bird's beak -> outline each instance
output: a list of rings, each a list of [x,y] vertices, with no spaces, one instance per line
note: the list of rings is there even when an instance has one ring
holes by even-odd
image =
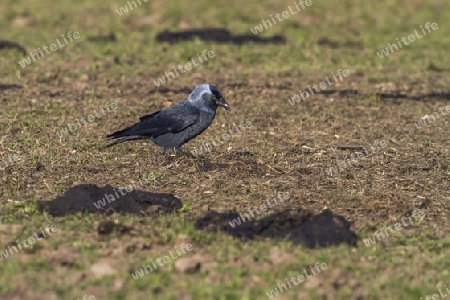
[[[228,110],[230,110],[231,109],[229,105],[225,100],[223,97],[221,98],[217,100],[216,99],[216,104],[219,106],[221,106]]]

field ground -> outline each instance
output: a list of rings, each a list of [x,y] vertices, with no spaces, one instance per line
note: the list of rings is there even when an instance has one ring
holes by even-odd
[[[0,168],[0,252],[32,236],[41,237],[34,244],[0,261],[0,299],[77,299],[89,294],[98,299],[269,299],[266,293],[317,263],[326,263],[327,269],[280,294],[276,299],[419,299],[436,293],[450,283],[449,243],[450,157],[449,141],[450,117],[442,114],[419,129],[415,125],[424,116],[450,105],[450,34],[450,4],[447,0],[319,1],[267,29],[257,37],[285,36],[286,43],[243,42],[239,45],[198,39],[176,43],[158,42],[155,38],[165,30],[177,31],[192,28],[226,28],[234,35],[252,35],[250,29],[292,5],[294,1],[214,1],[148,1],[120,17],[115,11],[127,1],[97,1],[3,0],[0,6],[0,40],[15,42],[33,53],[69,32],[79,31],[80,38],[22,68],[18,62],[27,57],[19,51],[0,44]],[[105,135],[136,122],[139,117],[170,106],[184,99],[195,86],[206,82],[219,87],[232,109],[220,109],[210,129],[184,146],[187,153],[249,121],[253,126],[195,158],[189,155],[164,156],[154,144],[139,141],[104,149]],[[355,245],[343,219],[332,217],[323,234],[334,234],[328,228],[339,227],[335,239],[342,233],[350,243],[312,249],[296,242],[299,231],[305,230],[307,221],[327,209],[348,221],[359,240]],[[246,228],[252,233],[252,226],[269,226],[251,239],[234,238],[223,220],[227,213],[244,213],[280,192],[288,192],[291,197],[255,217],[267,218]],[[215,57],[158,87],[154,81],[178,64],[184,64],[205,50],[214,51]],[[436,21],[439,28],[382,59],[375,53],[425,25]],[[348,70],[349,76],[293,106],[287,101],[300,91],[329,78],[339,70]],[[192,244],[192,250],[135,280],[132,275],[145,265],[174,251],[183,244]],[[140,182],[139,191],[130,193],[100,210],[92,205],[113,189]],[[368,248],[363,239],[407,219],[416,210],[426,215],[410,222]],[[108,102],[118,106],[66,136],[60,132],[69,125],[97,111]],[[331,176],[327,172],[337,164],[380,142],[385,144],[371,155],[357,159]],[[40,232],[47,225],[58,226],[43,238]]]

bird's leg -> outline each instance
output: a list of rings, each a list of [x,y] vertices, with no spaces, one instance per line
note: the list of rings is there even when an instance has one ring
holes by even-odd
[[[177,152],[183,155],[188,157],[196,159],[195,158],[197,157],[190,152],[185,152],[182,148],[182,146],[180,146],[174,149],[178,151]]]
[[[178,146],[180,147],[175,147],[174,150],[175,153],[179,152],[180,153],[184,153],[183,148],[182,150],[182,146]]]

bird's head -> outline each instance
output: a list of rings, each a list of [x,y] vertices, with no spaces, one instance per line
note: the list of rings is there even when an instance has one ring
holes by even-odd
[[[221,106],[228,110],[231,109],[221,93],[215,86],[207,84],[203,84],[196,87],[191,94],[189,98],[190,98],[191,102],[200,102],[204,105],[206,104],[207,106],[215,109],[219,106]]]

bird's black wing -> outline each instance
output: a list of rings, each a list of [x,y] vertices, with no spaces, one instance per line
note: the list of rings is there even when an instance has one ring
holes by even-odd
[[[106,137],[113,138],[118,138],[128,136],[135,136],[156,137],[163,134],[180,132],[198,121],[201,112],[195,107],[188,105],[184,105],[182,106],[175,106],[167,110],[155,112],[155,113],[141,117],[139,123],[109,135]]]

